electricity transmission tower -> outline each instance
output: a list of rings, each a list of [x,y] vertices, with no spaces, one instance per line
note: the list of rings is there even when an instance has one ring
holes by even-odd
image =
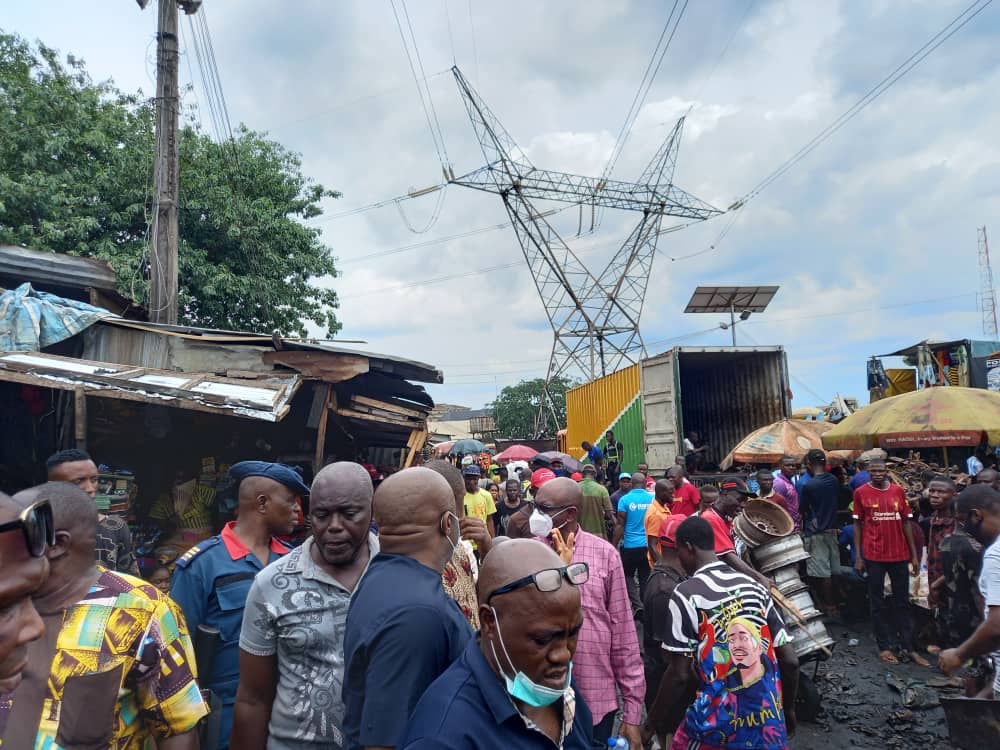
[[[978,250],[980,271],[981,291],[982,323],[983,334],[993,340],[997,339],[998,331],[997,304],[989,254],[986,227],[977,228],[978,238]]]
[[[555,335],[546,381],[562,376],[582,375],[587,381],[637,361],[645,353],[639,323],[651,267],[664,215],[698,222],[722,212],[672,184],[684,119],[680,119],[636,183],[575,175],[535,168],[456,66],[452,69],[487,163],[484,167],[454,179],[453,183],[497,194],[502,198]],[[595,275],[568,246],[534,203],[538,199],[640,212],[640,220],[604,269]]]

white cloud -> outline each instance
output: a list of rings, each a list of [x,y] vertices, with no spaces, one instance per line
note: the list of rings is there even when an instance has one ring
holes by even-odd
[[[997,14],[988,9],[882,97],[742,209],[720,242],[728,216],[663,237],[649,281],[642,335],[661,349],[683,333],[707,331],[684,344],[726,344],[715,316],[686,316],[680,311],[698,283],[778,283],[782,287],[771,309],[753,317],[743,330],[756,341],[786,345],[799,402],[839,392],[863,395],[865,358],[928,337],[978,337],[976,226],[1000,224],[999,149]],[[675,177],[677,185],[724,209],[782,163],[956,14],[962,2],[924,2],[918,14],[909,1],[881,0],[878,4],[759,1],[738,29],[743,4],[691,4],[614,172],[620,180],[637,177],[680,115],[689,113]],[[206,7],[231,116],[303,153],[304,172],[345,195],[326,207],[332,214],[439,182],[441,171],[390,9],[384,2],[274,4],[263,0],[216,0]],[[540,168],[596,175],[603,170],[667,12],[660,4],[633,2],[563,4],[473,1],[471,26],[465,2],[407,4],[450,160],[459,174],[481,167],[484,158],[448,68],[455,59],[507,130]],[[438,222],[424,235],[412,235],[392,207],[316,224],[342,263],[340,277],[327,281],[341,294],[345,337],[368,339],[371,349],[425,360],[443,367],[449,383],[431,389],[436,399],[478,406],[518,379],[544,374],[552,338],[513,229],[485,232],[362,261],[350,259],[506,222],[507,216],[496,195],[450,187]],[[95,80],[113,77],[122,89],[153,91],[147,60],[156,13],[117,3],[77,4],[38,0],[7,9],[4,27],[85,58]],[[573,208],[549,219],[589,267],[602,269],[639,217],[607,211],[596,217]],[[403,206],[411,224],[425,224],[437,200],[434,194]],[[182,82],[194,72],[200,104],[205,107],[193,56],[182,59]]]

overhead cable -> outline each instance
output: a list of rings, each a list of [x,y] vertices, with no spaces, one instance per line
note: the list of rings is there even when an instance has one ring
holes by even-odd
[[[760,193],[835,133],[908,73],[940,46],[983,11],[994,0],[977,0],[967,7],[905,60],[830,124],[748,192],[742,199],[744,203]]]
[[[645,102],[654,80],[660,68],[688,4],[688,0],[685,0],[678,14],[677,10],[680,0],[675,0],[652,55],[637,89],[616,140],[611,156],[602,174],[602,179],[606,180],[610,177],[624,148],[634,124]]]
[[[760,181],[749,191],[728,207],[730,218],[714,241],[701,250],[686,255],[674,257],[670,260],[684,260],[713,252],[734,226],[746,204],[781,177],[839,130],[911,71],[939,47],[983,11],[994,0],[976,0],[954,18],[850,107],[796,152]]]
[[[445,179],[448,179],[450,166],[440,126],[430,93],[416,41],[406,6],[405,0],[399,0],[406,23],[406,31],[396,5],[396,0],[389,0],[403,45],[405,54],[414,80],[427,125],[431,135],[435,150],[440,161]],[[419,66],[420,73],[416,72]]]

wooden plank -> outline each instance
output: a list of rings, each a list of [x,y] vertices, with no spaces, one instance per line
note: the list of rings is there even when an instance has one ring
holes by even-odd
[[[332,386],[329,384],[325,384],[321,387],[322,393],[322,401],[323,407],[319,419],[315,450],[315,457],[313,467],[314,474],[322,468],[325,455],[325,446],[327,427],[330,412],[329,407],[330,394]]]
[[[385,424],[391,424],[412,429],[413,423],[409,421],[374,415],[345,408],[339,408],[335,410],[338,415],[349,418]]]
[[[418,419],[424,419],[427,414],[416,409],[406,407],[391,402],[379,400],[356,394],[352,396],[352,403],[356,403],[413,418]]]
[[[74,436],[76,448],[82,450],[86,450],[87,446],[87,413],[86,392],[83,387],[78,387],[74,389]]]
[[[342,382],[370,371],[368,357],[326,352],[284,350],[263,353],[262,360],[265,364],[286,366],[296,370],[306,378],[317,379],[333,383]]]
[[[423,418],[411,418],[395,412],[368,406],[351,403],[349,407],[358,412],[372,415],[374,417],[383,417],[392,420],[407,420],[411,423],[422,422]]]
[[[116,374],[116,377],[123,379],[131,379],[139,377],[148,373],[148,368],[140,367],[124,371]]]
[[[412,431],[408,440],[405,453],[404,451],[405,460],[402,468],[406,468],[411,467],[416,456],[426,439],[428,434],[426,428],[417,428]]]
[[[274,374],[267,371],[267,373],[251,371],[252,370],[228,369],[225,372],[225,378],[238,379],[255,380],[270,377]]]

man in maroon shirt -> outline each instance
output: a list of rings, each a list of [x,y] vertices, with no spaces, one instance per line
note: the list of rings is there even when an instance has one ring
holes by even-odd
[[[899,486],[890,482],[884,459],[873,459],[869,465],[870,481],[856,489],[853,496],[854,537],[861,553],[856,556],[855,567],[859,573],[867,572],[868,589],[874,631],[881,661],[888,664],[897,664],[899,660],[893,652],[893,645],[920,666],[929,666],[928,662],[914,650],[912,626],[909,610],[909,573],[917,574],[919,563],[909,519],[911,514],[905,493]],[[891,580],[891,604],[887,604],[884,594],[884,581],[887,574]]]
[[[673,494],[674,500],[670,510],[673,515],[691,516],[699,509],[700,495],[696,487],[691,483],[685,481],[684,472],[680,467],[675,466],[668,469],[667,476],[674,488]]]

